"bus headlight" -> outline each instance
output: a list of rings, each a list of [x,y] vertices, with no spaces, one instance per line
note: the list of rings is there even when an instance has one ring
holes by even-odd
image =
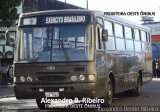
[[[83,75],[80,75],[79,78],[80,81],[83,81],[87,78]]]
[[[13,77],[13,81],[14,83],[18,80],[17,79],[16,77]]]
[[[73,81],[77,81],[77,79],[78,79],[76,75],[72,75],[74,76],[71,76],[71,80]]]
[[[88,75],[88,80],[93,81],[95,81],[95,75]]]
[[[32,82],[33,80],[33,78],[29,76],[28,75],[27,80],[28,82]]]
[[[23,76],[20,77],[20,82],[25,82],[26,80],[27,79]]]

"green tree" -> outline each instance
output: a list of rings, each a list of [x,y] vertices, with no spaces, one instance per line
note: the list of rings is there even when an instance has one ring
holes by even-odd
[[[0,0],[0,26],[3,26],[8,27],[14,24],[15,22],[15,20],[17,20],[19,15],[17,13],[17,8],[16,7],[20,5],[22,1],[23,0]]]

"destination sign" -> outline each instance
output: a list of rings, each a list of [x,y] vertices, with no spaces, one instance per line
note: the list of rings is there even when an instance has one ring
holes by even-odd
[[[36,26],[34,25],[39,26],[47,25],[56,24],[74,24],[83,23],[81,24],[89,22],[89,16],[87,15],[53,15],[55,16],[50,15],[48,16],[40,16],[28,17],[20,19],[23,21],[20,22],[20,26],[27,26],[25,25],[29,26],[27,25],[31,26],[29,25],[34,26],[32,25]]]
[[[58,16],[50,17],[46,17],[46,24],[57,24],[70,23],[85,23],[86,21],[86,16],[82,16],[84,15],[80,16]]]

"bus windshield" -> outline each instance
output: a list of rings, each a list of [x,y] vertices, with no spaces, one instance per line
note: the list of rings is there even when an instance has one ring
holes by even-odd
[[[91,50],[93,50],[91,42],[91,38],[89,34],[90,27],[87,25],[67,25],[65,26],[57,26],[39,27],[35,27],[19,28],[17,42],[17,52],[15,57],[17,61],[21,61],[21,62],[25,61],[38,62],[47,62],[66,61],[86,61],[93,60],[93,54]]]

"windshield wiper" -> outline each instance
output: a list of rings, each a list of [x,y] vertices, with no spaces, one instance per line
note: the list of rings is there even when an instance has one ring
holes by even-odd
[[[63,41],[59,39],[53,39],[59,41],[59,43],[61,46],[63,53],[67,62],[70,62],[70,59],[66,50],[65,50]],[[59,46],[59,47],[60,47],[60,46]]]
[[[34,60],[32,62],[36,62],[38,58],[38,60],[41,54],[44,52],[47,47],[45,47],[45,48],[44,47],[48,41],[44,42],[43,45],[40,47],[40,49],[38,50],[37,54],[34,56],[35,57]],[[44,49],[43,48],[44,48]]]
[[[49,47],[43,47],[49,42],[47,41],[44,43],[43,44],[40,48],[37,53],[34,57],[35,57],[33,61],[31,62],[36,62],[46,49],[47,48]],[[67,52],[64,47],[64,44],[62,40],[55,39],[53,40],[59,41],[59,46],[60,44],[59,48],[61,45],[61,48],[63,52],[65,58],[67,62],[70,62],[70,60]],[[54,43],[50,43],[52,44]],[[52,45],[52,46],[53,46],[54,45]],[[51,54],[52,54],[52,53],[51,52]]]

